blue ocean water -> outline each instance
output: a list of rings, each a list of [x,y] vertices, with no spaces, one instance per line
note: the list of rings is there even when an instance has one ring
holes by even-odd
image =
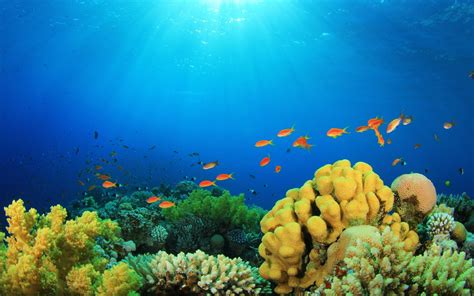
[[[54,0],[35,1],[2,0],[0,6],[0,202],[3,207],[19,196],[40,209],[57,203],[66,204],[79,197],[92,184],[100,186],[94,166],[99,165],[118,182],[130,186],[156,186],[162,183],[174,184],[188,177],[212,180],[219,173],[234,173],[235,179],[218,184],[234,193],[246,192],[248,202],[269,208],[291,188],[301,186],[320,166],[343,158],[370,163],[387,184],[402,173],[419,172],[431,178],[439,193],[473,193],[474,80],[468,76],[474,69],[474,5],[473,1],[310,1],[194,0],[118,1]],[[380,147],[373,132],[356,133],[354,129],[377,115],[386,121],[381,129],[385,140],[391,139],[392,144]],[[411,125],[401,125],[390,135],[385,134],[386,124],[402,113],[414,117]],[[296,137],[308,135],[314,147],[309,151],[290,147]],[[327,137],[326,132],[333,127],[349,127],[349,133],[336,139]],[[296,132],[287,138],[276,138],[278,130],[295,126]],[[204,171],[196,162],[220,161],[216,168]],[[275,146],[254,148],[255,141],[273,138]],[[272,160],[267,167],[259,167],[260,158],[269,155]],[[391,167],[392,160],[401,156],[407,164]],[[454,120],[455,126],[447,131],[442,124]],[[281,174],[274,173],[274,165],[282,165]],[[257,195],[248,194],[249,189],[255,190]],[[199,158],[188,154],[198,152]]]

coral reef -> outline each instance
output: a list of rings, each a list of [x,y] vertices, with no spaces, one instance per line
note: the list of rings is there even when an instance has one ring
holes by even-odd
[[[429,216],[427,223],[427,229],[428,233],[432,239],[435,235],[448,235],[454,230],[455,224],[454,218],[449,214],[439,212],[441,213],[436,213]]]
[[[325,277],[330,275],[335,264],[330,255],[331,244],[336,242],[344,229],[358,225],[371,225],[389,228],[402,240],[403,247],[407,251],[412,251],[418,246],[418,236],[401,218],[397,213],[387,214],[392,210],[394,199],[393,193],[373,171],[371,166],[362,162],[357,162],[352,168],[349,160],[341,160],[331,164],[325,165],[316,171],[313,180],[307,180],[301,188],[292,189],[287,192],[286,197],[278,201],[270,212],[265,215],[260,223],[264,235],[259,248],[259,254],[266,260],[260,267],[260,274],[266,279],[276,282],[275,292],[280,294],[291,293],[294,288],[305,289],[315,284],[319,285],[323,283]]]
[[[462,195],[451,195],[439,194],[437,198],[438,204],[443,204],[454,209],[453,215],[455,220],[460,222],[466,227],[469,232],[474,232],[474,199],[473,199],[465,193],[460,194]]]
[[[258,230],[258,223],[265,213],[262,209],[257,207],[249,208],[244,201],[244,195],[232,196],[228,191],[224,191],[222,195],[218,196],[213,196],[211,192],[206,190],[196,190],[190,193],[188,198],[180,202],[174,207],[162,212],[167,221],[173,222],[177,221],[190,214],[213,221],[217,225],[224,230],[236,227],[242,227],[247,230],[257,232]]]
[[[409,174],[404,174],[396,178],[392,183],[391,188],[395,194],[395,206],[396,210],[401,216],[406,218],[406,221],[411,228],[415,228],[433,208],[436,204],[436,190],[432,182],[422,174],[414,173]]]
[[[387,227],[381,234],[364,237],[353,236],[350,246],[345,251],[345,258],[335,275],[330,278],[311,295],[441,295],[469,295],[474,283],[474,267],[472,267],[472,260],[466,260],[463,252],[446,251],[441,254],[441,247],[435,244],[422,255],[413,256],[412,252],[405,251],[403,245],[398,238]],[[353,231],[352,227],[345,231]]]
[[[66,210],[60,206],[53,206],[48,214],[39,216],[35,209],[26,210],[21,198],[5,208],[8,224],[7,228],[8,234],[5,239],[6,244],[2,244],[0,248],[0,291],[6,295],[61,295],[65,294],[76,295],[93,295],[100,282],[106,283],[107,279],[103,276],[108,260],[97,253],[95,247],[96,239],[100,237],[109,242],[118,242],[120,229],[115,222],[100,219],[95,212],[85,212],[74,220],[66,220],[67,214]],[[131,287],[127,291],[127,293],[137,287]],[[5,234],[1,233],[0,238],[4,238]]]
[[[194,253],[180,253],[176,255],[171,254],[161,251],[154,255],[128,256],[125,261],[133,268],[145,279],[146,283],[143,288],[146,292],[158,295],[260,295],[269,291],[269,283],[262,279],[258,274],[258,270],[239,258],[231,259],[222,255],[214,256],[208,255],[199,250]]]

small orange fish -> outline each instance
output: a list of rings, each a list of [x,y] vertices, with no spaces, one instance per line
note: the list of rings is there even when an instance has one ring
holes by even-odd
[[[382,147],[383,147],[385,142],[383,137],[379,130],[378,131],[378,127],[377,127],[373,129],[378,140],[378,144]]]
[[[272,140],[261,140],[256,142],[255,147],[264,147],[270,145],[274,145]]]
[[[413,116],[409,116],[407,117],[403,117],[402,122],[403,125],[407,125],[411,123],[413,119]]]
[[[216,180],[222,181],[230,179],[234,179],[233,177],[233,173],[229,174],[225,174],[225,173],[223,174],[219,174],[216,178]]]
[[[294,142],[292,146],[295,147],[306,147],[304,146],[308,145],[307,140],[310,139],[309,136],[301,136],[297,138]]]
[[[211,169],[215,167],[219,164],[218,161],[216,161],[212,162],[206,163],[201,167],[205,170]]]
[[[360,126],[356,128],[356,132],[364,132],[370,129],[370,127],[368,126]]]
[[[372,118],[368,120],[368,126],[372,129],[377,128],[384,123],[384,120],[382,118],[374,117],[376,118]]]
[[[78,182],[80,186],[84,186],[86,184],[80,180],[78,180]]]
[[[175,206],[175,203],[170,201],[164,201],[160,203],[159,206],[161,208],[166,209],[164,208],[169,208]]]
[[[260,166],[262,167],[268,165],[270,162],[270,156],[267,156],[263,158],[260,162]]]
[[[87,191],[91,191],[95,189],[96,187],[96,185],[92,185],[88,187]]]
[[[113,188],[117,187],[117,183],[116,183],[109,181],[104,181],[102,184],[103,187],[107,189],[112,188]]]
[[[215,183],[215,181],[205,180],[203,182],[202,180],[199,184],[200,187],[203,188],[211,186],[218,186]]]
[[[145,201],[150,204],[153,203],[157,202],[157,201],[161,200],[161,198],[156,196],[151,196],[153,197],[150,197]]]
[[[344,134],[348,134],[347,129],[349,127],[347,127],[343,129],[339,128],[332,128],[328,130],[327,135],[328,136],[334,138],[336,138],[343,135]]]
[[[445,122],[443,125],[444,129],[449,130],[447,129],[451,129],[454,125],[454,122]]]
[[[281,169],[281,167],[282,166],[278,165],[275,167],[275,171],[276,173],[280,173]]]
[[[96,165],[95,168],[95,170],[99,170],[103,168],[102,166],[98,165]]]
[[[103,174],[96,174],[97,178],[104,181],[109,180],[111,177],[109,175]]]
[[[418,143],[414,145],[414,149],[417,149],[421,147],[421,144],[418,144]]]
[[[392,142],[391,138],[388,138],[386,143],[389,145],[393,143]]]
[[[290,135],[295,131],[294,127],[290,127],[292,128],[283,129],[278,132],[277,136],[280,137],[285,137]]]
[[[403,115],[400,115],[400,117],[393,119],[388,125],[386,129],[386,133],[390,133],[394,131],[398,126],[401,122],[403,118]]]
[[[396,158],[394,161],[393,159],[392,166],[395,166],[402,161],[404,160],[400,157],[401,158]]]

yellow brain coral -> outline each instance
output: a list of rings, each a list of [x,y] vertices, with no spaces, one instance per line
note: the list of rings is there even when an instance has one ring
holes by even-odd
[[[331,270],[326,263],[328,246],[337,241],[343,230],[351,226],[360,225],[368,225],[381,226],[383,218],[392,210],[394,203],[394,194],[368,164],[359,162],[352,166],[348,160],[342,160],[326,165],[316,171],[312,180],[306,181],[302,187],[288,190],[285,198],[278,201],[273,208],[263,218],[260,223],[261,229],[264,234],[259,249],[259,253],[265,260],[259,270],[263,278],[277,282],[275,292],[280,294],[289,293],[295,288],[306,288],[316,283],[320,285]],[[407,249],[412,250],[418,245],[418,238],[415,232],[406,230],[407,225],[392,217],[390,221],[385,221],[384,226],[388,225],[398,231],[399,236],[406,241]]]
[[[436,204],[436,190],[432,182],[428,178],[421,174],[415,173],[409,174],[404,174],[398,177],[392,182],[391,187],[392,190],[397,193],[398,197],[402,200],[409,200],[414,199],[415,205],[417,210],[425,215],[431,211]]]

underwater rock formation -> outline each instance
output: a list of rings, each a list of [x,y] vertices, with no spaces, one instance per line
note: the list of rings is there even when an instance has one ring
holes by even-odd
[[[410,252],[414,251],[419,242],[417,234],[405,223],[397,213],[389,214],[393,207],[394,195],[390,188],[384,186],[383,182],[367,163],[359,162],[352,167],[348,160],[341,160],[331,164],[325,165],[316,171],[313,180],[307,180],[301,188],[292,189],[287,192],[286,197],[278,201],[270,212],[265,215],[260,223],[264,235],[259,248],[259,254],[266,260],[260,267],[260,274],[266,279],[274,281],[277,285],[275,289],[276,293],[283,294],[292,292],[294,288],[304,289],[316,284],[320,285],[324,282],[324,278],[332,273],[332,267],[338,262],[333,262],[330,257],[331,244],[336,242],[344,229],[358,225],[371,225],[382,228],[390,228],[394,234],[401,240],[405,250]]]

